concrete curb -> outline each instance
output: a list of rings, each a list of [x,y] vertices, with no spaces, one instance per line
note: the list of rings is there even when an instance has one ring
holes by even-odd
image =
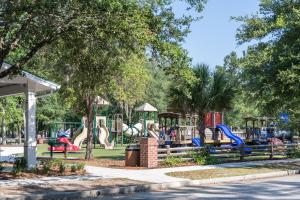
[[[3,197],[5,198],[0,197],[0,200],[39,200],[43,199],[52,200],[60,200],[58,199],[66,200],[70,199],[71,200],[83,198],[100,198],[107,195],[129,194],[131,193],[149,191],[165,190],[171,188],[176,188],[186,186],[203,186],[217,184],[232,182],[241,181],[253,180],[266,178],[270,178],[300,174],[300,169],[298,170],[291,170],[274,172],[261,174],[254,174],[242,176],[219,178],[200,180],[195,180],[183,181],[168,183],[161,183],[140,185],[111,188],[95,190],[84,191],[76,192],[53,192],[45,194],[37,194],[29,196],[17,197]]]

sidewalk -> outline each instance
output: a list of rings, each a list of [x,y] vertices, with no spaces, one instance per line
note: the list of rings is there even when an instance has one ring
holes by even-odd
[[[177,178],[171,177],[164,174],[171,172],[186,171],[199,170],[219,168],[234,167],[242,167],[262,165],[268,164],[279,163],[299,162],[300,159],[287,159],[285,160],[273,160],[261,161],[241,162],[221,164],[217,165],[197,166],[193,166],[179,167],[169,168],[151,169],[137,170],[119,169],[99,167],[87,166],[86,168],[87,172],[95,176],[99,176],[105,178],[127,178],[133,180],[149,182],[154,183],[165,183],[181,181],[186,181],[190,179]]]
[[[23,154],[24,152],[24,147],[22,146],[6,146],[0,145],[0,161],[13,161],[14,159],[14,155],[19,154]]]
[[[0,180],[0,186],[9,186],[20,185],[24,186],[29,185],[35,185],[59,183],[70,183],[74,181],[79,181],[94,180],[103,179],[122,178],[151,183],[168,183],[184,181],[189,181],[189,179],[178,178],[165,175],[165,173],[182,171],[201,170],[218,168],[235,167],[242,167],[258,165],[262,165],[276,163],[280,163],[299,162],[300,159],[287,159],[285,160],[274,160],[250,162],[236,163],[229,163],[217,165],[197,166],[177,167],[171,168],[149,169],[138,170],[120,169],[100,167],[86,166],[85,168],[89,174],[82,176],[55,177],[47,177],[36,179],[24,179],[4,180]]]
[[[101,198],[106,195],[112,195],[125,194],[144,191],[151,191],[164,190],[170,188],[177,188],[187,186],[200,186],[212,184],[217,184],[231,182],[241,182],[257,179],[262,179],[266,178],[299,174],[300,170],[286,170],[261,174],[252,174],[241,176],[237,176],[220,178],[216,178],[200,180],[192,180],[167,176],[165,173],[183,171],[200,170],[231,167],[242,167],[263,165],[267,164],[299,162],[300,159],[289,159],[285,160],[276,160],[236,163],[231,163],[207,166],[193,166],[169,168],[136,170],[126,169],[117,169],[87,166],[86,169],[90,174],[83,176],[55,177],[47,177],[36,179],[26,179],[4,180],[0,180],[0,200],[24,200],[57,199],[71,200],[85,198]],[[52,187],[51,185],[60,183],[58,187]],[[121,180],[121,184],[117,182]],[[92,181],[89,183],[86,181]]]

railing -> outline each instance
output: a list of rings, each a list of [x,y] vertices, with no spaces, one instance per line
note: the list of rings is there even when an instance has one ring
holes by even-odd
[[[242,145],[238,147],[227,146],[221,147],[184,147],[172,148],[168,145],[166,145],[166,148],[158,148],[158,161],[164,161],[168,157],[180,157],[182,160],[187,161],[193,160],[192,154],[201,150],[207,148],[207,151],[211,154],[209,155],[216,158],[219,160],[238,160],[242,161],[251,157],[255,159],[272,159],[276,156],[283,156],[285,157],[295,151],[299,144],[287,144],[279,145],[270,144],[266,145]]]

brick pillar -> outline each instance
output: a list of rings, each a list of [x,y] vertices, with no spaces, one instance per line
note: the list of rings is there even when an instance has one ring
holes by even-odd
[[[143,167],[152,168],[157,167],[157,158],[158,144],[156,139],[154,138],[141,138],[140,141],[140,166]]]

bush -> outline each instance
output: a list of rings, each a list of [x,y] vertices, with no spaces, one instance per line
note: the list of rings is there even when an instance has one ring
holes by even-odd
[[[170,167],[176,166],[177,165],[183,162],[183,161],[182,159],[177,157],[171,157],[173,156],[169,157],[168,157],[164,160],[163,165]]]
[[[85,163],[78,163],[77,166],[77,170],[79,170],[79,171],[84,169],[85,165]]]
[[[59,167],[61,164],[62,163],[64,162],[62,158],[54,158],[56,159],[52,159],[51,162],[51,168]]]
[[[193,157],[195,163],[196,163],[200,165],[209,165],[216,164],[218,163],[215,157],[210,156],[210,154],[208,148],[203,148],[202,150],[201,148],[199,152],[194,152],[196,151],[191,152],[191,156]]]
[[[16,174],[17,174],[26,170],[26,167],[27,163],[24,157],[18,157],[20,158],[15,158],[14,164],[13,167],[13,173]]]
[[[39,174],[39,170],[38,167],[36,167],[31,169],[28,171],[35,174]]]
[[[60,162],[59,167],[59,171],[62,175],[65,171],[66,169],[66,166],[64,162]]]
[[[288,157],[291,158],[300,158],[300,146],[298,146],[300,145],[296,146],[294,150],[289,150],[287,154]]]
[[[0,172],[4,170],[4,167],[2,163],[0,161]]]
[[[71,172],[76,172],[78,168],[78,166],[76,165],[71,165]]]
[[[53,165],[53,161],[51,160],[44,160],[42,161],[41,162],[41,166],[43,175],[44,174],[48,174],[51,169],[52,169]]]
[[[50,167],[49,162],[45,163],[47,164],[42,165],[42,171],[44,174],[48,174],[51,169],[51,165]]]

